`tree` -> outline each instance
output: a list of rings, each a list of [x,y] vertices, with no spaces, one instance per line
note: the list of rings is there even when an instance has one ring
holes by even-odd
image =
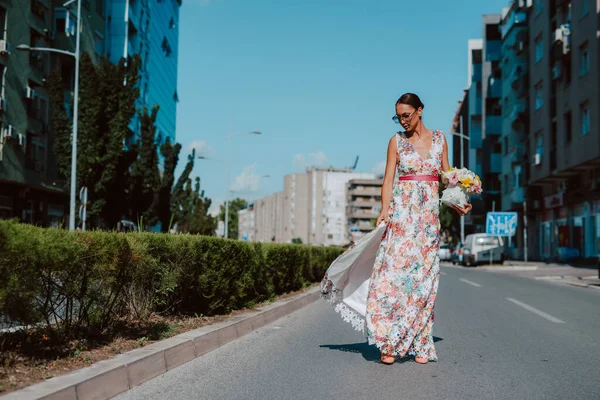
[[[155,225],[159,220],[157,215],[158,201],[158,188],[160,183],[160,179],[158,167],[158,154],[156,149],[155,136],[156,129],[155,124],[159,106],[155,104],[150,114],[145,106],[142,111],[138,111],[141,128],[141,136],[139,141],[133,146],[138,155],[132,166],[131,177],[131,182],[129,196],[130,201],[129,208],[129,215],[138,220],[142,218],[147,225]]]
[[[116,66],[104,58],[98,67],[98,74],[102,84],[99,91],[103,100],[102,117],[100,121],[100,132],[107,132],[103,137],[104,151],[100,158],[103,166],[98,183],[98,197],[104,201],[100,209],[103,222],[110,227],[114,227],[117,223],[126,213],[127,205],[126,196],[131,166],[135,159],[136,153],[123,145],[131,138],[133,133],[129,127],[136,110],[136,101],[139,96],[139,90],[138,86],[139,76],[140,58],[136,55],[127,62],[123,58]]]
[[[245,199],[237,198],[230,202],[229,207],[228,230],[228,237],[234,239],[238,239],[239,223],[239,219],[238,212],[243,209],[247,208],[248,204]],[[225,205],[220,205],[220,211],[219,220],[225,221]]]
[[[188,156],[188,162],[173,189],[171,204],[171,212],[177,225],[178,231],[186,233],[206,235],[214,235],[216,227],[216,220],[207,213],[212,203],[210,199],[205,197],[204,191],[200,191],[200,178],[196,177],[193,190],[190,176],[194,166],[195,154],[195,150],[192,150],[192,154]]]
[[[179,144],[172,145],[167,137],[166,142],[161,146],[160,150],[161,154],[164,158],[164,166],[158,189],[158,202],[155,206],[157,213],[157,217],[161,224],[161,230],[166,233],[170,227],[173,214],[171,205],[172,197],[172,192],[174,180],[174,173],[178,162],[181,145]]]
[[[54,152],[57,158],[58,175],[61,177],[66,177],[70,176],[71,155],[71,148],[72,144],[71,137],[72,134],[71,121],[64,106],[64,82],[60,74],[56,70],[49,75],[46,88],[48,93],[50,102],[51,125],[50,127],[53,133],[54,140],[53,147]]]

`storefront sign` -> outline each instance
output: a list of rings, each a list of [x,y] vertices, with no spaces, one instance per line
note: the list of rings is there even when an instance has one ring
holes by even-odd
[[[544,200],[544,204],[545,208],[549,209],[553,208],[562,207],[564,204],[564,195],[563,193],[559,193],[554,195],[545,197]]]

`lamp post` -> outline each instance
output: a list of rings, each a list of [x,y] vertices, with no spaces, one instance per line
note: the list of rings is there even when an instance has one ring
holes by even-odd
[[[76,44],[76,49],[74,53],[68,51],[57,49],[42,47],[31,47],[27,45],[18,45],[16,49],[24,51],[38,51],[53,52],[68,55],[74,57],[75,61],[74,103],[73,110],[72,148],[71,163],[70,194],[69,231],[75,231],[75,225],[76,197],[77,173],[77,145],[78,123],[78,108],[79,86],[79,71],[80,49],[81,27],[81,0],[69,0],[62,5],[66,7],[77,1],[77,21]]]
[[[231,157],[231,141],[232,137],[247,135],[259,135],[263,133],[260,131],[252,131],[235,134],[229,133],[227,137],[227,144],[228,148],[227,155],[227,165],[226,170],[227,175],[226,182],[227,186],[226,191],[225,209],[224,234],[224,238],[228,238],[228,226],[229,206],[230,184]]]
[[[463,129],[463,118],[461,115],[459,118],[459,132],[451,132],[452,135],[460,137],[460,164],[461,168],[464,168],[464,140],[470,141],[470,138],[464,134]],[[461,243],[465,244],[464,243],[465,238],[464,237],[465,224],[464,223],[464,216],[461,216],[460,219],[461,239]]]

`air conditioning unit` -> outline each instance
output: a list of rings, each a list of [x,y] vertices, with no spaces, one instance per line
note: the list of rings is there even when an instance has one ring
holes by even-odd
[[[13,126],[11,125],[7,125],[5,132],[5,137],[8,138],[13,138],[16,134],[16,132]]]
[[[534,165],[539,165],[541,164],[541,160],[542,158],[540,153],[536,153],[534,157]]]
[[[9,54],[10,50],[10,47],[7,41],[3,40],[0,40],[0,54],[4,55]]]
[[[28,86],[26,89],[26,98],[29,99],[34,99],[35,97],[35,90]]]

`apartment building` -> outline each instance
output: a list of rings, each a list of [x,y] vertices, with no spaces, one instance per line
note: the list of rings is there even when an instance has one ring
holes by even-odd
[[[346,184],[347,206],[347,214],[346,212],[348,231],[348,242],[355,242],[374,229],[376,220],[380,214],[381,210],[381,191],[383,183],[383,179],[351,179]]]
[[[528,26],[531,1],[520,0],[513,2],[503,10],[500,28],[502,39],[502,58],[500,66],[503,78],[502,85],[502,128],[501,132],[502,154],[502,178],[501,211],[515,211],[519,213],[519,221],[522,221],[528,176],[529,126],[529,32]],[[524,253],[523,230],[519,229],[510,249],[511,257],[520,258]]]
[[[255,225],[255,240],[261,242],[282,242],[284,220],[283,216],[284,192],[278,192],[261,199],[254,201]]]
[[[179,9],[181,2],[177,0],[82,0],[81,33],[77,32],[77,1],[65,8],[62,0],[22,0],[16,1],[0,0],[0,69],[2,84],[0,95],[0,218],[18,217],[24,221],[45,226],[58,226],[65,223],[68,207],[68,194],[65,190],[66,183],[59,178],[53,150],[54,137],[50,129],[49,100],[44,87],[50,71],[59,71],[65,84],[64,103],[68,115],[72,118],[75,62],[73,56],[51,52],[18,51],[16,46],[44,47],[75,52],[77,34],[81,34],[81,51],[90,55],[94,62],[107,55],[113,63],[137,53],[143,58],[138,107],[159,104],[161,108],[157,120],[157,138],[160,143],[168,137],[174,142],[175,135],[178,35]],[[136,117],[130,126],[138,133]]]
[[[71,51],[75,51],[76,25],[76,7],[74,2],[67,10],[59,1],[45,0],[9,1],[1,0],[0,4],[0,75],[2,82],[0,97],[0,218],[19,218],[26,222],[47,226],[58,226],[63,223],[68,205],[68,198],[63,181],[58,178],[55,158],[52,150],[54,145],[52,133],[49,128],[50,122],[48,93],[44,89],[47,78],[52,68],[60,69],[65,80],[65,100],[72,99],[73,87],[74,57],[57,53],[20,51],[17,46],[49,47]],[[97,46],[104,33],[104,19],[100,11],[102,0],[88,0],[82,8],[84,18],[81,35],[81,49],[96,58]]]
[[[481,148],[483,156],[482,160],[481,177],[486,186],[483,195],[487,211],[500,210],[501,191],[500,182],[500,175],[502,171],[501,140],[500,142],[502,127],[502,85],[503,81],[500,65],[502,54],[502,45],[500,28],[501,14],[483,15],[482,81],[482,143]]]
[[[284,190],[283,221],[284,225],[282,239],[282,243],[291,243],[293,239],[298,239],[303,243],[308,243],[309,233],[309,216],[308,175],[305,173],[296,173],[294,174],[289,174],[284,177]]]
[[[254,204],[250,204],[248,208],[238,211],[238,240],[245,241],[255,241],[256,229],[256,213],[254,208]]]
[[[590,0],[570,1],[548,1],[534,0],[529,23],[530,91],[529,156],[530,216],[534,237],[536,256],[543,259],[561,257],[567,249],[575,250],[583,257],[592,257],[600,252],[600,136],[599,43],[597,33],[600,29],[599,22],[599,4]]]

